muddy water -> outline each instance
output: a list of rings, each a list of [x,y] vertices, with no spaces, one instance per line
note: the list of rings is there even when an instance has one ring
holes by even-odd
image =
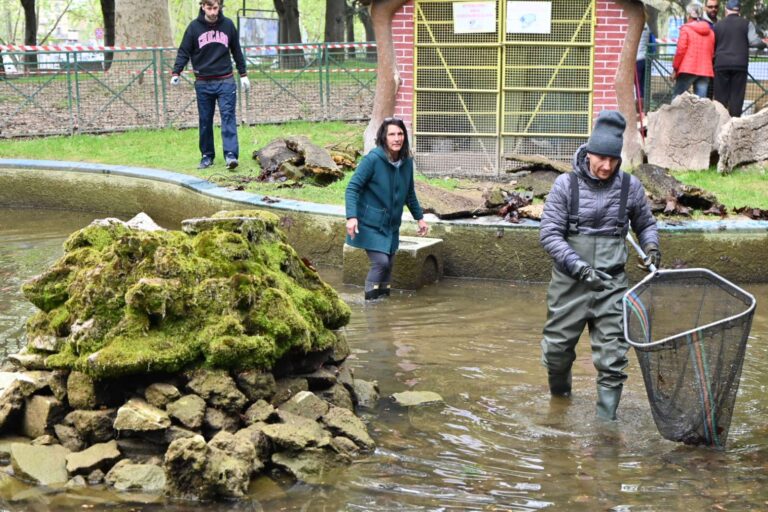
[[[346,469],[327,475],[325,485],[312,486],[264,478],[254,483],[252,499],[235,504],[207,505],[167,502],[148,496],[111,493],[101,489],[82,491],[32,488],[9,477],[0,477],[0,502],[6,509],[31,510],[151,510],[499,510],[638,511],[761,510],[768,508],[768,429],[766,425],[768,344],[768,286],[746,286],[759,300],[726,452],[687,447],[663,440],[657,433],[634,356],[629,367],[630,376],[616,426],[607,427],[594,419],[594,372],[585,338],[574,370],[574,396],[570,401],[550,400],[538,358],[540,332],[545,316],[545,285],[449,280],[413,293],[395,293],[389,300],[366,305],[359,288],[342,285],[338,269],[321,269],[322,276],[338,289],[354,310],[347,334],[354,353],[349,361],[358,377],[379,382],[383,398],[376,410],[364,413],[378,449]],[[33,309],[18,293],[19,284],[57,258],[64,236],[91,221],[89,215],[55,212],[0,210],[0,339],[5,353],[19,349],[23,322]],[[436,391],[444,397],[446,404],[408,410],[397,407],[385,397],[407,389]]]

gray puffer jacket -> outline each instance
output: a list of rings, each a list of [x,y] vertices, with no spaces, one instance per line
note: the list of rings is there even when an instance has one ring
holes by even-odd
[[[603,181],[590,174],[586,157],[587,153],[584,145],[576,151],[573,161],[573,171],[578,176],[579,192],[579,234],[596,236],[614,236],[616,230],[623,172],[619,169],[612,177]],[[563,173],[556,179],[545,203],[540,229],[540,242],[548,254],[552,257],[557,268],[566,273],[575,277],[574,273],[580,266],[581,258],[567,242],[569,207],[571,191],[569,174]],[[644,188],[636,177],[630,175],[630,184],[627,202],[628,218],[634,231],[637,235],[641,246],[645,248],[649,244],[659,245],[657,226],[645,196]],[[622,235],[626,236],[626,226]]]

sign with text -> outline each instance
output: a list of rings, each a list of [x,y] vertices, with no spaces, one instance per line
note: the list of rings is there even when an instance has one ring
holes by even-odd
[[[477,2],[453,2],[453,22],[455,34],[484,33],[492,33],[496,32],[496,1],[481,1]]]

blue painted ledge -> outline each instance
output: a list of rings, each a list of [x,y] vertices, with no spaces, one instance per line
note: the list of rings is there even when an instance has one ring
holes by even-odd
[[[50,160],[0,159],[0,168],[28,169],[105,174],[172,183],[211,197],[267,208],[343,217],[345,213],[344,206],[320,204],[281,198],[277,202],[265,201],[263,196],[242,191],[236,191],[221,187],[210,182],[193,176],[158,169],[94,163]],[[761,221],[746,219],[718,220],[685,220],[677,222],[659,221],[659,228],[664,231],[675,232],[745,232],[768,231],[768,221]],[[491,226],[506,228],[538,228],[539,222],[524,218],[520,224],[511,224],[498,217],[481,217],[473,219],[439,220],[435,217],[429,221],[457,225]]]

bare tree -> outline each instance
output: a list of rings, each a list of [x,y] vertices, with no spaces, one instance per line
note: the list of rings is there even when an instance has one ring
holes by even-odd
[[[50,28],[47,34],[40,40],[40,44],[44,45],[55,30],[63,18],[67,13],[70,9],[73,0],[68,0],[66,6],[61,11],[55,21]]]
[[[115,42],[115,0],[100,0],[104,29],[104,42],[105,46],[114,46]],[[108,71],[111,67],[113,56],[113,52],[109,51],[104,53],[104,70]]]
[[[168,47],[173,46],[173,41],[168,4],[168,0],[158,0],[152,3],[152,8],[147,8],[146,3],[140,0],[116,0],[115,5],[115,43],[119,45],[132,46],[155,46]]]
[[[25,21],[24,45],[35,46],[37,43],[37,28],[38,24],[37,19],[37,15],[35,7],[35,0],[20,0],[23,8]],[[25,68],[25,72],[31,71],[35,66],[37,62],[37,53],[28,53],[25,58],[26,65]]]
[[[370,121],[364,133],[364,151],[367,152],[375,146],[375,134],[383,119],[393,115],[395,106],[397,92],[401,84],[401,78],[396,63],[392,34],[392,20],[395,13],[405,4],[407,0],[361,0],[361,4],[368,5],[373,28],[377,45],[377,78],[373,108]]]
[[[277,11],[279,19],[279,31],[278,40],[280,44],[289,44],[296,43],[301,44],[302,41],[299,22],[299,17],[298,0],[273,0],[275,9]],[[305,65],[304,54],[302,50],[279,50],[281,68],[300,68]]]
[[[623,8],[628,25],[615,78],[614,87],[616,94],[618,108],[627,121],[624,137],[623,157],[625,162],[631,166],[642,164],[643,156],[642,140],[638,128],[638,119],[634,91],[637,52],[641,36],[645,23],[645,15],[643,3],[637,0],[618,0],[619,5]]]
[[[324,42],[343,42],[345,37],[346,4],[346,0],[326,0],[325,26],[324,37]],[[329,50],[329,54],[336,60],[344,60],[344,50]]]

